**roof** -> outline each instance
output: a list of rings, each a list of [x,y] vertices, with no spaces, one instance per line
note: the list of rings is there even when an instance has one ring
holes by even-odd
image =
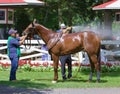
[[[44,5],[44,2],[39,0],[0,0],[0,7],[8,7],[21,6],[26,6],[30,5],[35,6],[40,6]]]
[[[97,10],[110,9],[120,9],[120,0],[111,0],[109,1],[104,3],[93,7],[93,10]]]

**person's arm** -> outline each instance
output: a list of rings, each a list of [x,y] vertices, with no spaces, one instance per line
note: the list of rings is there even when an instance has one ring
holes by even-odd
[[[20,40],[23,40],[25,36],[26,39],[27,35],[24,36],[20,37],[19,36]]]
[[[24,39],[28,36],[27,35],[20,37],[20,41],[19,42],[21,46],[24,42],[26,40]]]

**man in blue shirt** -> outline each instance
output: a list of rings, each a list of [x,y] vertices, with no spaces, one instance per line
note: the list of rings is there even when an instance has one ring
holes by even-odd
[[[11,63],[11,67],[10,76],[9,80],[12,81],[16,81],[16,71],[18,67],[18,63],[20,55],[20,45],[22,45],[24,41],[27,36],[27,35],[20,37],[16,37],[16,35],[17,31],[13,29],[10,29],[8,33],[10,36],[8,38],[7,45],[8,51],[7,49],[9,60],[10,58]]]

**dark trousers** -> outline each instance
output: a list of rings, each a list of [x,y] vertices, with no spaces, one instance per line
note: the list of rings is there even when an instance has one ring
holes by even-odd
[[[63,79],[66,79],[66,69],[65,66],[67,62],[68,68],[68,78],[72,77],[72,62],[71,55],[66,55],[64,56],[60,56],[61,68],[62,75]]]
[[[10,76],[9,80],[12,81],[12,80],[16,80],[16,71],[18,67],[18,65],[19,57],[12,57],[14,58],[10,58],[11,62],[11,65]]]

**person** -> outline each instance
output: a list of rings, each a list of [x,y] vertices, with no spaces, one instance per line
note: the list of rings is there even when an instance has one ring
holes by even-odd
[[[62,79],[65,80],[68,78],[69,80],[72,76],[72,63],[71,54],[67,54],[69,55],[60,56],[61,67]],[[60,30],[57,30],[57,32],[63,32],[64,34],[63,30],[67,28],[66,27],[64,23],[60,25]],[[65,66],[67,62],[68,70],[68,76],[66,78],[66,70]]]
[[[20,37],[19,33],[16,33],[16,38]]]
[[[22,45],[24,41],[27,36],[27,35],[21,37],[17,37],[16,35],[17,31],[13,29],[10,29],[8,32],[8,34],[11,36],[8,37],[7,46],[7,53],[9,58],[11,62],[11,67],[9,80],[12,81],[16,81],[16,72],[18,67],[18,63],[20,55],[20,45]]]
[[[62,32],[62,30],[66,29],[66,27],[64,23],[63,22],[60,26],[60,29],[56,31],[58,32]]]
[[[48,54],[46,53],[42,55],[42,61],[47,61],[48,59]],[[48,51],[48,49],[46,45],[47,44],[43,44],[41,48],[41,50]]]

